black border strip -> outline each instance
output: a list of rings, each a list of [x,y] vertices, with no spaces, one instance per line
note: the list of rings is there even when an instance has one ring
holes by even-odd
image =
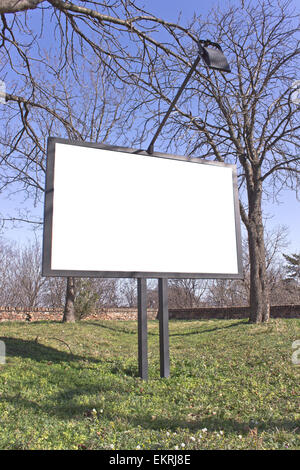
[[[155,152],[152,157],[166,158],[207,165],[224,166],[232,168],[234,199],[235,222],[237,251],[238,273],[234,274],[207,273],[143,272],[107,271],[89,271],[67,270],[51,270],[52,223],[53,212],[54,178],[55,152],[55,143],[61,143],[74,146],[79,146],[121,152],[144,155],[150,156],[146,151],[141,150],[103,144],[82,142],[53,137],[49,137],[47,151],[46,181],[44,211],[43,247],[42,266],[42,276],[77,277],[92,277],[115,278],[157,278],[180,279],[243,279],[242,252],[241,234],[239,204],[237,176],[236,165],[217,162],[203,161],[197,158],[192,158]]]

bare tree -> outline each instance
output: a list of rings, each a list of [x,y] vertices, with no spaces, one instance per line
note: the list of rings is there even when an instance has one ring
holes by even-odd
[[[177,279],[169,281],[169,304],[170,308],[192,308],[200,306],[204,300],[207,288],[208,281],[204,280],[190,279]]]
[[[206,299],[207,304],[211,306],[222,307],[241,306],[245,306],[249,305],[249,296],[244,284],[240,281],[228,280],[222,279],[218,279],[209,283],[208,291]]]
[[[59,0],[51,0],[47,3],[30,0],[17,2],[2,0],[0,6],[2,24],[0,40],[2,46],[1,73],[10,77],[11,82],[6,97],[11,106],[5,119],[11,122],[17,116],[21,124],[17,132],[5,127],[3,143],[10,146],[10,154],[5,154],[5,162],[18,151],[22,164],[14,167],[22,170],[19,179],[29,188],[36,189],[34,173],[27,171],[28,166],[38,162],[42,146],[34,123],[33,112],[42,114],[45,123],[51,115],[58,129],[62,129],[74,138],[81,139],[77,127],[69,120],[69,111],[75,112],[74,101],[61,99],[51,80],[40,80],[35,68],[38,61],[53,78],[69,71],[80,84],[82,60],[90,50],[104,69],[115,79],[115,88],[130,84],[130,108],[126,115],[134,120],[138,113],[142,118],[136,119],[136,134],[131,136],[131,141],[142,146],[159,121],[182,79],[198,52],[198,40],[208,38],[221,44],[233,70],[230,78],[203,67],[196,71],[170,119],[160,142],[160,150],[176,152],[238,165],[241,198],[240,203],[241,216],[247,230],[250,259],[250,322],[268,321],[269,305],[262,211],[262,194],[276,196],[281,187],[286,186],[296,190],[299,180],[299,126],[298,107],[291,99],[293,81],[299,78],[299,15],[293,12],[291,0],[274,2],[267,0],[242,2],[239,7],[212,10],[207,20],[196,17],[185,27],[167,22],[146,12],[133,1],[118,0],[112,3],[83,2],[79,5]],[[41,26],[47,20],[47,37],[57,37],[57,65],[51,67],[39,43],[46,29]],[[41,25],[39,36],[35,31],[26,12],[16,15],[17,11],[33,9]],[[6,184],[16,181],[15,172],[6,175]],[[55,107],[48,99],[57,96]],[[34,148],[28,144],[28,139],[35,142]],[[20,142],[23,146],[23,156],[19,148]],[[162,33],[165,40],[158,39]]]
[[[56,73],[55,83],[45,76],[41,70],[38,78],[44,84],[49,80],[49,90],[47,98],[41,93],[39,101],[40,107],[31,107],[28,103],[24,105],[27,111],[23,113],[23,105],[18,104],[21,111],[13,120],[7,118],[15,112],[15,101],[7,110],[7,115],[2,116],[3,126],[3,133],[0,139],[3,152],[2,166],[3,170],[0,179],[2,183],[2,190],[13,192],[22,190],[25,196],[33,201],[36,206],[43,196],[45,175],[45,161],[48,135],[57,135],[83,141],[105,142],[110,138],[112,144],[116,139],[119,144],[123,134],[131,123],[130,117],[124,115],[122,110],[128,96],[124,87],[118,91],[116,81],[109,71],[101,69],[92,62],[89,69],[86,67],[79,85],[72,75],[63,70],[60,74]],[[75,297],[75,282],[74,278],[67,281],[64,321],[75,321],[74,303]],[[19,213],[10,220],[41,224],[41,220],[36,220],[27,214]],[[49,116],[48,109],[51,105],[52,111]]]
[[[18,290],[15,293],[15,305],[19,302],[23,306],[29,309],[39,306],[41,292],[46,279],[42,277],[41,270],[41,250],[40,243],[36,240],[21,248],[15,261],[15,286],[18,286]]]
[[[269,297],[263,222],[262,197],[276,197],[282,187],[299,188],[300,161],[299,154],[299,107],[291,99],[293,82],[299,77],[300,49],[298,32],[299,28],[299,14],[294,13],[292,1],[273,2],[264,0],[257,2],[248,2],[238,7],[232,7],[224,11],[217,9],[212,10],[206,22],[196,19],[190,25],[189,31],[201,38],[208,37],[222,45],[224,52],[230,63],[232,72],[229,77],[203,67],[195,72],[171,116],[160,141],[160,148],[203,158],[237,164],[240,189],[240,212],[247,231],[250,260],[250,322],[269,321]],[[146,106],[141,105],[141,109],[151,108],[152,117],[156,102],[156,115],[159,120],[165,103],[170,103],[175,83],[180,84],[183,76],[187,73],[183,62],[166,55],[161,56],[140,88]],[[190,62],[197,55],[197,51],[182,31],[176,31],[177,53]],[[149,111],[149,119],[143,128],[145,137],[154,123]],[[163,139],[169,143],[166,147]]]
[[[125,89],[112,91],[115,81],[110,81],[111,75],[100,69],[95,69],[90,72],[85,81],[81,81],[80,86],[74,82],[71,77],[63,73],[57,76],[55,87],[49,91],[48,98],[51,102],[53,114],[49,117],[48,111],[42,108],[32,108],[19,122],[19,130],[15,118],[12,125],[11,120],[4,116],[3,136],[1,140],[3,152],[2,174],[0,178],[2,182],[2,190],[13,191],[22,189],[26,197],[33,199],[35,204],[39,203],[43,195],[45,175],[45,161],[48,135],[58,135],[68,137],[69,139],[86,140],[106,142],[108,138],[119,139],[126,128],[122,111],[125,99]],[[75,321],[74,303],[75,297],[75,279],[68,279],[66,293],[64,321]],[[41,224],[41,220],[35,220],[26,214],[17,214],[12,220],[27,221],[31,223]],[[41,95],[40,104],[46,101]],[[14,105],[7,112],[13,112]],[[89,92],[91,85],[93,90],[93,94]],[[126,123],[130,126],[130,118]],[[112,128],[114,132],[112,137]]]
[[[92,313],[94,313],[99,309],[105,307],[116,307],[118,302],[117,295],[117,279],[81,278],[82,279],[77,279],[76,286],[74,307],[77,319],[81,319]]]
[[[30,309],[41,305],[44,286],[46,281],[41,274],[41,249],[38,241],[30,242],[26,245],[19,247],[15,244],[10,242],[1,240],[0,277],[0,305],[7,306],[20,307]]]
[[[288,245],[288,227],[280,225],[271,229],[264,229],[265,240],[264,240],[266,256],[266,281],[269,294],[270,304],[277,304],[292,303],[295,301],[295,297],[291,290],[287,291],[287,286],[285,280],[285,275],[284,262],[282,258],[282,252]],[[211,282],[209,286],[207,300],[209,304],[219,306],[245,306],[249,305],[251,285],[249,249],[247,239],[243,239],[243,261],[244,277],[242,281],[236,280],[219,280]]]
[[[64,307],[66,292],[66,279],[61,277],[49,277],[46,281],[43,289],[41,302],[42,306],[60,309]]]
[[[118,293],[119,301],[122,306],[135,307],[136,307],[137,303],[137,283],[136,279],[121,279],[119,282]]]
[[[0,306],[9,306],[13,305],[14,299],[13,291],[15,266],[15,253],[16,249],[13,245],[3,238],[0,238]]]

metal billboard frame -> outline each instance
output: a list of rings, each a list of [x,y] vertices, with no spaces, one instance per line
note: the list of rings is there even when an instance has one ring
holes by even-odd
[[[49,137],[48,142],[45,198],[44,217],[42,273],[45,276],[78,277],[137,278],[138,308],[138,372],[141,379],[148,380],[147,324],[147,278],[158,278],[158,294],[159,306],[158,310],[159,330],[160,365],[160,376],[167,379],[170,375],[169,336],[168,289],[168,279],[186,279],[190,278],[209,279],[243,279],[241,234],[238,190],[236,166],[224,163],[203,161],[199,159],[156,152],[150,154],[142,150],[99,144],[73,141],[61,138]],[[165,158],[206,165],[212,165],[232,167],[234,212],[237,260],[238,273],[234,274],[190,273],[142,272],[106,271],[91,271],[57,270],[51,269],[52,228],[53,216],[54,181],[55,147],[56,143],[107,150],[132,154],[145,155],[151,158]]]
[[[236,166],[219,162],[203,161],[197,158],[187,158],[187,157],[156,152],[151,155],[145,151],[137,149],[100,144],[73,141],[65,139],[53,137],[48,137],[46,180],[44,211],[43,255],[42,264],[42,273],[44,276],[75,277],[91,277],[114,278],[155,278],[178,279],[243,279],[241,234],[239,204],[237,177]],[[114,271],[56,270],[51,268],[52,227],[53,217],[54,176],[55,154],[55,143],[60,143],[73,146],[78,146],[134,154],[144,155],[150,158],[160,158],[184,161],[193,164],[210,165],[226,167],[232,167],[234,203],[234,211],[238,272],[229,274],[223,273],[182,273],[178,272]]]

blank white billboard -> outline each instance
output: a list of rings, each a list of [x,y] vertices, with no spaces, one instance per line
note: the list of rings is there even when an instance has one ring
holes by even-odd
[[[120,277],[241,277],[239,216],[238,212],[235,167],[231,165],[209,164],[183,158],[164,155],[154,156],[132,150],[76,143],[50,138],[48,148],[47,180],[45,208],[43,275],[66,275]]]

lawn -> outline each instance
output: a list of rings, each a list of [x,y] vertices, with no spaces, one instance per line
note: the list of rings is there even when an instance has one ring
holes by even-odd
[[[149,381],[145,382],[138,378],[137,359],[137,322],[85,321],[74,324],[62,324],[57,322],[13,323],[0,323],[0,340],[5,341],[7,352],[6,364],[0,366],[0,449],[186,449],[300,449],[299,378],[300,367],[292,363],[292,342],[300,338],[300,320],[276,319],[265,325],[254,325],[242,320],[170,321],[171,379],[159,379],[159,348],[158,325],[156,321],[149,321]]]

